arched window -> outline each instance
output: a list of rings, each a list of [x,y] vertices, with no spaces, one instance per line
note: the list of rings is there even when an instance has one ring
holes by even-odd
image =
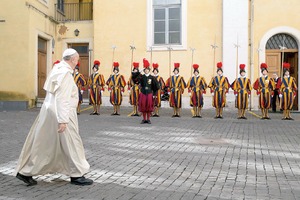
[[[266,47],[267,51],[269,49],[280,49],[280,46],[283,46],[287,48],[288,49],[298,49],[298,46],[296,40],[291,36],[287,34],[282,33],[272,36],[267,42]]]

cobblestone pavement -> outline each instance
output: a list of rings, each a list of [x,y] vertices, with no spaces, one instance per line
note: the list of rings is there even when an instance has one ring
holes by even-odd
[[[140,124],[141,117],[127,117],[132,108],[121,108],[121,116],[111,116],[112,107],[104,107],[100,116],[93,116],[89,115],[90,110],[83,111],[79,117],[80,132],[84,143],[87,158],[91,166],[91,171],[85,176],[95,181],[94,185],[82,187],[71,185],[68,177],[58,174],[34,177],[38,179],[38,185],[31,187],[26,186],[12,175],[20,152],[28,132],[39,110],[0,112],[0,199],[58,199],[143,200],[153,199],[162,200],[174,200],[181,199],[185,200],[218,199],[300,199],[300,156],[299,152],[300,134],[300,114],[293,112],[294,121],[281,121],[282,113],[270,113],[272,120],[260,120],[254,114],[247,113],[248,120],[236,120],[236,110],[225,110],[223,119],[213,119],[214,111],[209,109],[203,111],[203,118],[191,118],[190,110],[183,110],[182,118],[171,118],[172,109],[162,109],[160,118],[152,118],[152,124]]]

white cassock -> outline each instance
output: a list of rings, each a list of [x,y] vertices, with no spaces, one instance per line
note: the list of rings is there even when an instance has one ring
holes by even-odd
[[[75,83],[72,75],[73,71],[71,67],[66,62],[62,61],[54,66],[45,83],[44,88],[47,92],[45,99],[39,114],[36,119],[31,128],[24,145],[14,174],[18,173],[28,176],[42,175],[50,173],[61,173],[73,177],[80,177],[89,171],[90,166],[85,157],[84,149],[81,138],[79,134],[77,114],[76,110],[78,102],[78,89]],[[67,123],[67,127],[63,133],[58,133],[58,123]]]

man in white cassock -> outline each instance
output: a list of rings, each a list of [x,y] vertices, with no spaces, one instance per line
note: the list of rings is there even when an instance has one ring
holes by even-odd
[[[90,166],[86,159],[83,144],[79,134],[77,114],[76,108],[78,103],[78,89],[73,79],[72,73],[79,60],[79,56],[75,49],[66,49],[63,54],[63,60],[54,66],[47,78],[44,87],[47,93],[40,112],[30,130],[22,150],[15,172],[16,177],[24,182],[28,185],[36,185],[37,181],[32,178],[32,176],[49,174],[50,173],[61,173],[70,176],[72,184],[81,185],[91,185],[93,181],[82,176],[89,171]]]

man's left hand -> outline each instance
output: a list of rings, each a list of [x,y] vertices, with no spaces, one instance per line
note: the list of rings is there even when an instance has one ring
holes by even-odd
[[[59,123],[58,127],[58,131],[59,133],[63,133],[65,130],[67,126],[67,124],[65,123]]]

